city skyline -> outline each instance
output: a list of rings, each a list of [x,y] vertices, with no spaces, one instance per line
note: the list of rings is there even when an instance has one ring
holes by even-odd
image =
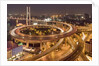
[[[30,6],[31,8],[31,15],[35,16],[46,15],[60,14],[64,15],[64,14],[68,13],[69,14],[81,14],[88,13],[90,16],[92,13],[92,5],[90,4],[8,4],[7,7],[8,10],[7,11],[8,14],[24,14],[25,16],[26,12],[26,6]]]

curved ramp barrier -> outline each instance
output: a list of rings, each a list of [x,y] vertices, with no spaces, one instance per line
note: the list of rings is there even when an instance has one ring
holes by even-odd
[[[27,43],[25,42],[31,43],[40,42],[38,43],[43,42],[48,42],[56,40],[57,40],[59,41],[55,43],[55,45],[49,48],[48,48],[44,51],[43,51],[40,53],[36,55],[34,55],[31,57],[21,60],[22,61],[38,61],[43,60],[42,57],[46,57],[50,56],[54,58],[50,58],[49,60],[54,61],[72,61],[76,60],[79,56],[83,58],[84,61],[88,61],[88,60],[83,51],[84,51],[84,43],[81,38],[82,37],[80,37],[76,34],[77,32],[77,28],[74,26],[66,23],[60,22],[47,22],[43,24],[34,25],[30,25],[16,28],[11,31],[10,32],[10,33],[14,39],[15,39],[22,42]],[[36,36],[28,35],[20,33],[20,32],[23,28],[34,27],[38,27],[36,26],[45,27],[50,27],[59,29],[61,32],[62,33],[50,35]],[[68,44],[69,44],[68,48],[69,47],[68,51],[67,49],[65,50],[58,50],[57,52],[55,51],[59,48],[62,49],[64,44],[64,42],[65,42],[65,46],[66,45],[66,41],[65,41],[64,40],[66,39]],[[72,38],[70,37],[75,36],[77,38],[78,42],[78,44],[74,42]],[[58,52],[59,54],[61,51],[61,55],[60,53],[61,56],[58,56]],[[50,55],[54,55],[52,54],[56,55],[56,57]],[[41,43],[40,46],[42,46]],[[79,28],[79,30],[78,33],[80,30]],[[68,47],[64,47],[66,48]],[[56,58],[57,57],[59,58]]]

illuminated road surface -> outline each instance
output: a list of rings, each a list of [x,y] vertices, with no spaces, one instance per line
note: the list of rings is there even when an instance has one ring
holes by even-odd
[[[77,36],[79,35],[74,34],[75,36],[79,41],[79,42],[80,43],[76,44],[71,37],[69,37],[67,36],[71,36],[74,32],[75,34],[76,30],[75,27],[68,24],[65,25],[67,25],[71,28],[69,30],[65,32],[66,31],[62,31],[62,34],[59,34],[57,37],[61,38],[60,39],[54,46],[50,48],[45,51],[44,50],[41,54],[35,55],[27,54],[22,61],[33,61],[42,60],[42,61],[46,60],[47,62],[47,60],[54,61],[64,61],[62,60],[69,61],[73,61],[80,56],[81,58],[82,56],[83,60],[88,61],[88,60],[84,54],[83,53],[84,43],[81,38],[82,37]],[[62,46],[61,49],[62,50],[56,51],[54,50],[56,49],[62,45],[62,43],[63,42],[65,37],[67,37],[67,40],[68,38],[68,42],[71,46],[72,47],[68,46],[65,46],[65,48]],[[13,29],[11,32],[10,32],[13,37],[18,38],[19,38],[23,40],[24,39],[25,41],[25,36],[23,39],[22,37],[20,38],[20,37],[19,35],[15,34],[15,30],[18,28]],[[48,37],[52,37],[54,36],[50,36]],[[43,35],[42,38],[43,40]],[[27,42],[27,39],[26,40]]]

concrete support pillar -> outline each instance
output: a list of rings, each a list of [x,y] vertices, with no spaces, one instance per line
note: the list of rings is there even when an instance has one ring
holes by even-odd
[[[54,51],[52,51],[51,54],[52,61],[54,61],[55,55]]]
[[[40,46],[41,51],[43,51],[42,47],[42,43],[41,41]]]
[[[44,44],[44,51],[46,51],[47,47],[46,42]]]
[[[46,46],[47,44],[47,48],[50,48],[50,44],[52,43],[48,42],[47,42]]]
[[[67,39],[65,37],[64,42],[65,40],[65,46],[67,46]]]
[[[60,23],[60,27],[63,28],[63,24]]]
[[[27,49],[29,46],[29,42],[27,42],[26,45]]]

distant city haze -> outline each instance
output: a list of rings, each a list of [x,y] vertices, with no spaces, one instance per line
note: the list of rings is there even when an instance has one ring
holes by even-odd
[[[47,15],[59,14],[64,15],[68,13],[69,14],[82,14],[86,13],[90,15],[92,14],[92,4],[8,4],[7,6],[7,10],[8,14],[24,14],[25,16],[26,12],[26,6],[30,6],[31,8],[31,15],[34,16]]]

